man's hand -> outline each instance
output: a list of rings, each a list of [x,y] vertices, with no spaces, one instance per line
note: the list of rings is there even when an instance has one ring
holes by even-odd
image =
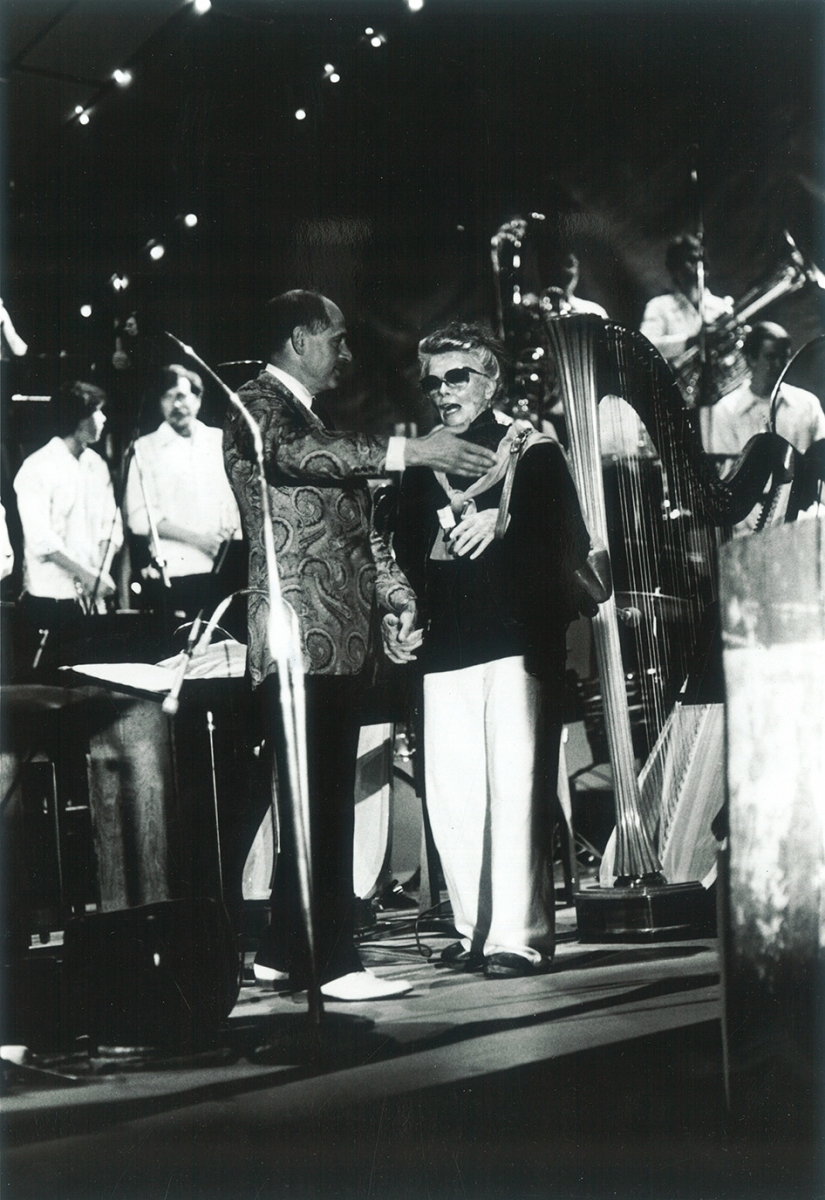
[[[214,559],[223,543],[223,539],[220,534],[211,532],[199,534],[193,532],[191,536],[191,544],[204,552],[209,558]]]
[[[488,509],[468,514],[458,523],[450,535],[448,546],[450,553],[456,556],[469,555],[471,559],[477,559],[493,541],[498,517],[498,509]]]
[[[404,452],[406,466],[425,466],[462,476],[475,478],[483,474],[495,464],[496,457],[493,452],[475,444],[460,440],[444,427],[438,427],[422,438],[407,438]]]
[[[400,614],[386,614],[382,621],[382,636],[387,657],[393,662],[400,664],[414,661],[416,657],[415,651],[420,648],[423,638],[423,631],[414,629],[418,613],[414,603],[405,607]]]
[[[110,574],[104,570],[98,573],[87,568],[61,551],[55,551],[45,556],[46,560],[54,562],[73,577],[76,585],[85,596],[90,596],[95,594],[100,597],[105,597],[113,594],[116,589]]]

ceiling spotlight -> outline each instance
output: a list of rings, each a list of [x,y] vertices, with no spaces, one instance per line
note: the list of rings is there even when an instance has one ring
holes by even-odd
[[[188,228],[193,228],[197,226],[198,222],[198,218],[196,214],[190,212],[185,215],[183,219],[184,225]]]
[[[370,36],[374,34],[374,29],[371,27],[367,27],[364,32],[366,36]]]
[[[333,65],[328,63],[324,68],[324,79],[332,83],[336,83],[340,81],[340,74],[338,73]]]
[[[118,68],[113,71],[112,78],[117,85],[124,88],[129,86],[133,81],[133,76],[131,71]]]
[[[324,72],[325,78],[332,74],[335,70],[333,64],[327,63],[324,68]]]
[[[158,261],[165,255],[165,247],[159,243],[154,243],[149,250],[149,255],[152,260]]]
[[[299,121],[305,120],[307,115],[305,109],[299,108],[295,113],[295,119]]]
[[[386,39],[383,35],[376,35],[370,38],[370,43],[374,48],[378,48],[383,45]]]
[[[87,318],[91,317],[92,313],[92,306],[89,304],[83,304],[80,308],[80,314],[83,318]]]
[[[82,105],[79,104],[75,106],[74,111],[75,115],[79,115],[83,113],[84,109]]]
[[[330,83],[336,83],[340,81],[340,75],[337,73],[333,73],[330,77]]]
[[[116,291],[121,291],[127,289],[130,281],[127,276],[113,273],[109,281],[112,287]]]
[[[85,110],[80,113],[78,117],[78,123],[85,126],[89,124],[90,118],[89,113]]]
[[[193,0],[193,10],[200,15],[207,13],[211,8],[211,0]]]
[[[419,11],[423,8],[424,0],[407,0],[408,9],[412,12],[416,12]]]

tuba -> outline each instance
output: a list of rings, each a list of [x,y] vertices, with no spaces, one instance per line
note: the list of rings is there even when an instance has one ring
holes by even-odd
[[[749,330],[749,322],[761,312],[780,299],[801,289],[811,283],[825,290],[825,275],[812,263],[808,263],[786,229],[786,260],[769,277],[750,289],[735,303],[731,312],[721,318],[706,332],[704,361],[698,345],[690,346],[671,362],[689,407],[710,406],[742,383],[749,373],[743,350],[745,337]]]

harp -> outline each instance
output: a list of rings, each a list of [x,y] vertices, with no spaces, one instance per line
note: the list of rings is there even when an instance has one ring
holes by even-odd
[[[697,663],[709,660],[716,582],[716,547],[727,530],[758,506],[767,483],[786,471],[786,443],[771,433],[757,435],[731,476],[722,481],[702,448],[698,425],[685,404],[674,374],[653,346],[643,336],[591,315],[545,316],[546,333],[557,362],[569,433],[572,468],[590,533],[615,546],[608,519],[599,428],[599,400],[610,395],[613,405],[629,405],[639,428],[624,454],[614,453],[620,472],[615,501],[624,536],[624,560],[615,581],[616,593],[592,620],[616,806],[615,852],[596,889],[583,889],[577,896],[579,931],[583,940],[637,940],[708,935],[713,929],[715,904],[702,884],[714,867],[716,844],[709,825],[722,803],[722,707],[708,698]],[[619,617],[629,612],[637,664],[646,758],[639,774],[630,717]]]

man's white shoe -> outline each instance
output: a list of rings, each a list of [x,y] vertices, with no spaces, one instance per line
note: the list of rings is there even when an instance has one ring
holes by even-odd
[[[352,972],[322,985],[320,989],[322,995],[328,999],[351,1002],[390,999],[408,994],[413,988],[413,984],[407,980],[397,979],[382,979],[366,968],[362,971]]]
[[[288,972],[280,971],[275,968],[261,965],[257,963],[253,963],[253,972],[255,980],[260,983],[278,983],[287,981],[289,978]]]

